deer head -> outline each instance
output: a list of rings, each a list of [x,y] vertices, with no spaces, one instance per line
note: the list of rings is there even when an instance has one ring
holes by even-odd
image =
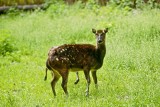
[[[105,36],[108,31],[108,28],[107,28],[103,30],[98,30],[92,29],[92,31],[95,35],[96,36],[97,44],[101,44],[105,42]]]

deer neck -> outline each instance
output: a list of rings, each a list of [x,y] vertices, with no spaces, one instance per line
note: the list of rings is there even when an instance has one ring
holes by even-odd
[[[106,49],[105,42],[101,44],[98,44],[98,42],[96,48],[97,56],[101,64],[103,64],[103,60],[106,53]]]

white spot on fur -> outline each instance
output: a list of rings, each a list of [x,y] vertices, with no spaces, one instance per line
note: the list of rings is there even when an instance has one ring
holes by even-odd
[[[58,57],[57,59],[56,57],[56,61],[59,61]]]

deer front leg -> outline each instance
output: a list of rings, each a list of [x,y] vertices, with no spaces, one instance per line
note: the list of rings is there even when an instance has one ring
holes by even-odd
[[[89,96],[89,91],[90,79],[90,74],[89,76],[90,69],[84,69],[85,79],[86,77],[87,83],[86,96]]]
[[[76,74],[76,78],[77,77],[75,82],[73,83],[76,84],[79,82],[79,74],[77,70]]]
[[[97,78],[96,72],[98,71],[92,71],[92,75],[95,85],[96,89],[98,89]]]

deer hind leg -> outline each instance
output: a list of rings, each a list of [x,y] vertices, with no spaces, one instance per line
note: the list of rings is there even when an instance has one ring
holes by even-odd
[[[77,70],[76,74],[76,78],[77,77],[75,82],[73,83],[76,84],[79,82],[79,74]]]
[[[92,75],[95,85],[96,89],[98,89],[97,78],[96,71],[92,71]]]
[[[87,96],[89,96],[89,92],[90,80],[90,74],[89,76],[90,69],[84,69],[85,79],[86,77],[87,82],[86,95]]]
[[[55,86],[60,77],[60,75],[55,71],[56,72],[52,72],[53,80],[52,78],[51,85],[54,96],[56,96]]]
[[[66,95],[67,96],[68,96],[67,85],[68,80],[68,76],[69,72],[67,71],[61,73],[62,79],[62,84],[61,85]]]

